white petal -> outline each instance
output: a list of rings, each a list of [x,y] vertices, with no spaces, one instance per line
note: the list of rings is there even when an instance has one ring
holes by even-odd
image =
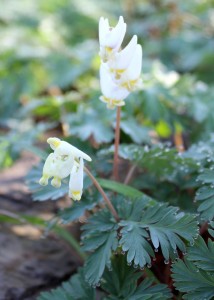
[[[138,44],[136,48],[136,50],[132,60],[128,68],[126,73],[129,79],[130,80],[134,80],[138,79],[141,73],[142,67],[142,49],[141,45]]]
[[[108,21],[102,17],[101,17],[99,21],[99,41],[101,45],[104,43],[105,43],[105,37],[109,29]]]
[[[55,163],[55,167],[54,171],[52,175],[61,179],[66,178],[68,175],[69,177],[70,172],[73,167],[74,163],[74,158],[71,154],[70,156],[60,156],[56,158]]]
[[[49,183],[48,182],[49,178],[53,176],[52,174],[53,174],[55,166],[54,165],[55,157],[54,159],[54,155],[52,152],[47,158],[43,167],[43,172],[42,176],[39,181],[39,184],[45,186]]]
[[[121,78],[117,81],[117,83],[123,86],[129,85],[129,82],[138,81],[140,77],[142,66],[142,47],[138,44],[132,60],[131,61],[126,71],[121,74]],[[140,84],[138,83],[140,82],[136,82],[136,85]]]
[[[55,169],[55,161],[56,161],[54,153],[53,153],[49,154],[49,155],[46,160],[43,168],[43,175],[46,175],[50,177],[52,176],[54,175],[52,175]]]
[[[61,141],[60,139],[55,137],[52,137],[47,139],[47,143],[49,143],[51,148],[54,150],[58,147]]]
[[[75,165],[74,165],[70,175],[69,186],[69,196],[75,200],[80,200],[82,194],[83,186],[83,169],[84,167],[82,158],[80,158],[80,160],[79,167],[78,167]]]
[[[129,65],[135,53],[137,44],[137,37],[135,34],[127,46],[121,51],[115,54],[115,58],[111,61],[110,60],[109,64],[112,69],[120,70],[123,70],[127,68]]]
[[[102,63],[100,69],[100,80],[101,90],[104,96],[104,97],[117,100],[123,100],[128,96],[129,92],[128,90],[119,86],[112,80],[111,75],[106,64]]]
[[[56,153],[51,153],[47,158],[44,165],[43,170],[43,176],[53,177],[57,177],[62,179],[67,177],[69,175],[74,163],[74,159],[72,155],[68,156],[57,156]]]
[[[75,147],[71,145],[72,149],[72,153],[73,153],[75,157],[80,158],[82,158],[88,161],[92,161],[91,157],[87,155],[87,154]]]
[[[125,35],[126,31],[126,22],[125,24],[122,16],[120,16],[119,20],[116,26],[111,30],[109,35],[108,37],[107,46],[112,48],[116,51],[118,51],[121,45]]]
[[[91,161],[91,158],[86,154],[77,148],[73,146],[67,142],[63,141],[62,140],[60,144],[55,150],[55,152],[57,156],[69,155],[73,155],[73,157],[77,157],[77,158],[81,157],[89,161]]]

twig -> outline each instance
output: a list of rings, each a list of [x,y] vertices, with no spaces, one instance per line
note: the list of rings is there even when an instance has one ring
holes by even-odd
[[[124,185],[125,183],[127,185],[130,181],[135,171],[136,167],[136,165],[132,165],[129,170],[124,181]]]
[[[117,222],[119,221],[119,217],[117,213],[110,200],[100,185],[96,179],[89,170],[85,167],[84,166],[84,170],[90,178],[102,196],[106,204],[114,217]]]
[[[113,177],[117,182],[119,178],[118,173],[118,153],[120,137],[120,118],[121,106],[117,107],[117,114],[116,121],[115,136],[114,153],[114,158],[113,173]]]

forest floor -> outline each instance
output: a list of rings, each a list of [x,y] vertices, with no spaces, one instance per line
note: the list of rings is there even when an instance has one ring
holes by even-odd
[[[0,222],[0,300],[34,300],[42,290],[46,290],[54,287],[74,273],[79,263],[72,248],[64,241],[52,233],[43,239],[43,231],[41,228],[24,223],[10,223]],[[25,183],[25,176],[32,166],[38,162],[37,158],[31,154],[27,153],[23,153],[22,157],[10,168],[3,170],[0,174],[0,215],[7,214],[37,216],[49,221],[59,207],[65,205],[64,200],[54,201],[36,202],[32,201],[31,196]],[[72,228],[72,232],[78,236],[78,229]]]

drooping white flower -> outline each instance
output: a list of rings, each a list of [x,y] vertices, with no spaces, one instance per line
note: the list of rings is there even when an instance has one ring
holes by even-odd
[[[110,71],[107,65],[107,64],[102,63],[100,69],[100,80],[101,90],[103,95],[99,98],[102,102],[107,103],[107,107],[112,109],[116,106],[122,106],[125,104],[124,99],[129,95],[129,91],[125,88],[118,85],[112,79]]]
[[[52,182],[51,180],[51,185],[55,187],[60,187],[61,185],[61,180],[69,176],[71,170],[74,164],[74,159],[72,155],[57,156],[55,153],[51,153],[47,158],[44,165],[43,170],[43,174],[39,182],[41,185],[45,186],[48,184],[48,180],[53,177]]]
[[[133,52],[133,57],[128,67],[121,75],[118,79],[118,84],[124,88],[125,88],[131,92],[141,87],[142,83],[142,81],[140,77],[141,73],[142,65],[142,49],[141,45],[137,44],[136,49],[134,54]]]
[[[43,169],[43,173],[41,178],[38,183],[44,186],[48,184],[49,179],[53,177],[51,184],[55,187],[61,187],[61,180],[69,176],[71,170],[75,170],[76,166],[76,161],[82,161],[82,167],[83,165],[83,159],[90,161],[92,160],[88,155],[77,148],[73,146],[66,142],[54,137],[55,138],[50,138],[46,141],[50,144],[50,147],[55,151],[49,155],[46,160]]]
[[[132,60],[134,54],[136,50],[137,44],[137,37],[138,36],[134,35],[128,44],[124,49],[120,51],[115,53],[115,54],[108,62],[109,67],[112,72],[119,75],[125,71],[129,65]]]
[[[105,62],[111,57],[114,52],[118,51],[122,43],[126,30],[126,23],[124,23],[124,19],[121,15],[117,24],[114,28],[110,27],[108,19],[101,17],[99,23],[99,33],[100,51],[100,55],[103,61]]]
[[[84,167],[83,160],[84,159],[80,158],[78,166],[77,164],[74,165],[70,174],[69,189],[69,198],[70,196],[73,200],[77,200],[79,201],[81,199],[83,187],[83,171]]]

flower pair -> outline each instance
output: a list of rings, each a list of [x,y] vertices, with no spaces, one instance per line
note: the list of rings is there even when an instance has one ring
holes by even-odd
[[[125,105],[124,99],[133,91],[141,87],[141,79],[140,77],[142,65],[142,47],[137,42],[137,36],[134,35],[128,45],[121,51],[121,47],[126,31],[126,24],[121,16],[117,24],[114,28],[110,27],[108,20],[101,17],[99,23],[99,31],[100,53],[101,60],[100,75],[100,82],[102,93],[100,100],[106,103],[108,108],[113,108],[116,106],[121,106]]]
[[[69,187],[69,196],[74,200],[80,200],[82,195],[83,185],[83,174],[84,166],[83,159],[91,161],[91,158],[86,154],[70,144],[57,138],[50,138],[46,141],[50,144],[50,147],[55,151],[49,155],[46,160],[43,169],[43,174],[39,182],[41,185],[46,186],[50,178],[52,178],[51,185],[57,188],[61,187],[61,180],[69,176],[70,174]]]

